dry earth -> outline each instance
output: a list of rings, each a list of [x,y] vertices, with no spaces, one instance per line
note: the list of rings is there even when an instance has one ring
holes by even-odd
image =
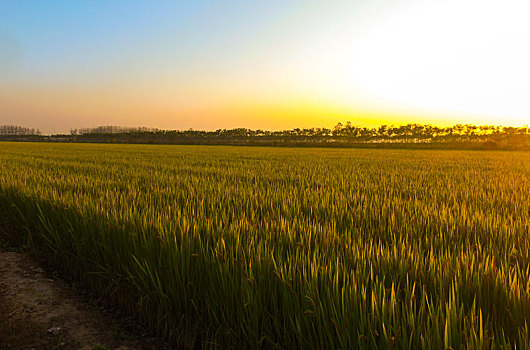
[[[80,295],[80,293],[52,274],[48,274],[31,258],[25,253],[6,251],[0,247],[0,350],[23,349],[124,349],[153,349],[168,348],[159,340],[138,336],[124,330],[121,325],[87,298]]]

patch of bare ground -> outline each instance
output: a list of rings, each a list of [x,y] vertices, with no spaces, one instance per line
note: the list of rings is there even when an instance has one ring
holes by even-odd
[[[0,350],[23,349],[99,349],[164,349],[168,347],[159,340],[152,338],[146,339],[127,331],[115,320],[95,305],[87,298],[80,295],[79,291],[71,287],[55,276],[47,274],[34,260],[25,253],[8,251],[0,247]]]

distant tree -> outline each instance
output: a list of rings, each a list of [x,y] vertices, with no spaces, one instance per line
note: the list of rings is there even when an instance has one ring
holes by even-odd
[[[0,135],[7,136],[30,136],[41,135],[41,131],[39,129],[29,128],[19,126],[15,125],[3,125],[1,126],[0,127]]]

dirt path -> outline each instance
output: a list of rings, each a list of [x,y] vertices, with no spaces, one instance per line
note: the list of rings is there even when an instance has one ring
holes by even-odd
[[[6,251],[0,248],[0,350],[17,349],[99,349],[152,349],[167,348],[155,340],[147,341],[122,330],[118,324],[96,307],[59,279],[50,276],[26,254]]]

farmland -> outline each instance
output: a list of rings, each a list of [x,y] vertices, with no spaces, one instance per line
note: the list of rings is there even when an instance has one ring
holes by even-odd
[[[216,146],[178,146],[0,143],[0,210],[11,225],[11,239],[27,246],[71,276],[179,345],[188,349],[194,346],[240,348],[427,348],[530,347],[530,153],[520,152],[282,148]]]

